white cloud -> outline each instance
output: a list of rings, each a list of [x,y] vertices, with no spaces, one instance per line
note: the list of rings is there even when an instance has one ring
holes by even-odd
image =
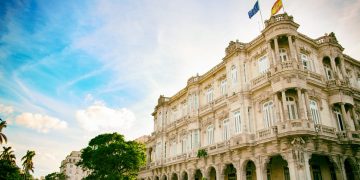
[[[132,124],[135,120],[135,116],[133,112],[126,108],[114,109],[109,108],[103,103],[94,103],[94,104],[85,109],[76,111],[76,118],[81,127],[86,130],[91,132],[106,131],[121,131],[128,130]]]
[[[0,104],[0,114],[8,115],[14,112],[14,108],[11,106],[7,106],[3,104]]]
[[[36,113],[36,114],[25,112],[27,113],[22,113],[22,114],[16,117],[16,123],[19,125],[25,126],[25,127],[37,130],[38,132],[47,133],[49,130],[54,129],[54,130],[63,129],[67,128],[67,123],[56,118],[49,116],[41,114]]]

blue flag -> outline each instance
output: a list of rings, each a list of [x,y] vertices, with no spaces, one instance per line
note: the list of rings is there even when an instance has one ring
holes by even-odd
[[[248,13],[250,20],[259,10],[259,5],[257,0],[253,8],[254,9],[251,9]]]

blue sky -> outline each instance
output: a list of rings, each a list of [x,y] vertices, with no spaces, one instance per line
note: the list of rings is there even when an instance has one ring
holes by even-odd
[[[229,41],[238,39],[243,42],[248,42],[259,34],[259,14],[250,19],[246,16],[255,1],[231,0],[224,2],[214,0],[184,1],[147,0],[131,1],[122,0],[116,1],[5,1],[0,1],[0,116],[9,122],[9,126],[4,131],[9,139],[8,145],[14,147],[18,160],[24,155],[27,149],[35,150],[37,154],[35,158],[35,177],[59,170],[60,161],[73,150],[81,150],[91,138],[100,133],[117,131],[125,135],[127,139],[132,139],[151,132],[153,127],[151,114],[160,94],[170,96],[185,85],[188,78],[197,73],[202,74],[221,61],[226,47]],[[300,25],[299,31],[313,38],[319,37],[326,33],[335,32],[339,41],[345,48],[345,53],[360,60],[360,0],[343,0],[293,1],[284,1],[286,10]],[[272,1],[260,1],[264,21],[269,17]]]

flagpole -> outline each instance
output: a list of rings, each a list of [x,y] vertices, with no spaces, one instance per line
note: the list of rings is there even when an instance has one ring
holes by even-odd
[[[284,13],[287,13],[285,11],[284,4],[282,1],[282,8]]]
[[[261,19],[261,23],[263,27],[264,30],[264,23],[262,15],[262,13],[260,5],[260,0],[258,0],[259,6],[260,15]]]

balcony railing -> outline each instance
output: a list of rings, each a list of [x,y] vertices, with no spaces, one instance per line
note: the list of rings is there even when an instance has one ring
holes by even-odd
[[[268,81],[268,73],[266,73],[268,72],[264,73],[252,80],[251,83],[253,87],[257,86],[267,81]]]

